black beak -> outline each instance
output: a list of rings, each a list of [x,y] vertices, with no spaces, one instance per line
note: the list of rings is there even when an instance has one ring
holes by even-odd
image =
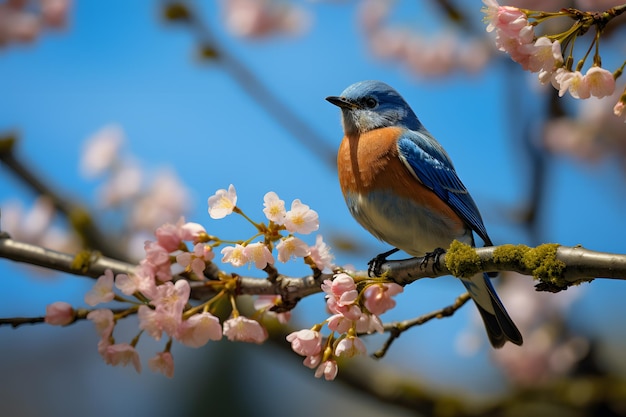
[[[330,97],[326,97],[326,100],[332,104],[337,106],[343,109],[343,108],[348,109],[355,109],[359,107],[354,103],[350,101],[343,97],[337,96],[328,96]]]

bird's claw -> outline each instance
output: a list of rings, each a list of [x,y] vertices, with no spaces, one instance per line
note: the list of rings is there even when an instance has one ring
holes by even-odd
[[[387,261],[387,257],[394,253],[399,251],[399,249],[395,248],[391,250],[380,254],[379,254],[368,262],[368,277],[377,276],[381,276],[381,271],[382,265]]]
[[[437,272],[441,270],[440,263],[439,265],[441,255],[442,255],[447,251],[442,248],[436,248],[431,252],[425,253],[423,260],[420,265],[421,269],[425,269],[431,261],[433,262],[432,266],[433,272]]]

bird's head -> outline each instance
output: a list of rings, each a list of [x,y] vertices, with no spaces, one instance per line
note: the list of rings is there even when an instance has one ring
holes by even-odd
[[[413,130],[419,130],[421,124],[411,108],[397,91],[385,83],[378,81],[369,80],[355,83],[346,88],[340,96],[329,96],[325,100],[341,108],[344,131],[347,135],[364,133],[374,129],[393,126],[401,126]]]

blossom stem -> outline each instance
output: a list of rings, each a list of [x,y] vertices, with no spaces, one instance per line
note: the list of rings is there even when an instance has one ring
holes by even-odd
[[[232,211],[240,215],[257,228],[261,234],[262,234],[265,228],[262,224],[257,223],[254,221],[243,212],[240,208],[235,206]]]

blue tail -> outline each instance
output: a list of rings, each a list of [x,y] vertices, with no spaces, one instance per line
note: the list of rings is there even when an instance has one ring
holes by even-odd
[[[461,279],[464,285],[474,301],[483,320],[488,337],[491,343],[494,348],[500,348],[508,341],[518,345],[522,345],[523,339],[521,334],[506,311],[498,297],[487,274],[478,274],[468,279]]]

